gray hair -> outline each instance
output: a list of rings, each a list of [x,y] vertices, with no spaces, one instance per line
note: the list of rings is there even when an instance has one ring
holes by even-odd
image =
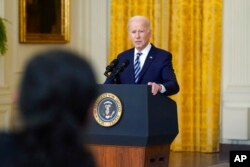
[[[127,25],[129,31],[129,27],[132,22],[137,21],[144,21],[146,29],[147,28],[150,32],[151,30],[151,26],[150,22],[148,18],[144,16],[134,16],[130,18]]]

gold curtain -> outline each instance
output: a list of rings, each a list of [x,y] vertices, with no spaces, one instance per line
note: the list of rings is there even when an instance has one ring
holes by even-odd
[[[110,35],[109,56],[108,58],[109,62],[116,58],[117,54],[123,51],[132,47],[132,45],[128,37],[127,28],[127,22],[130,17],[137,15],[142,15],[148,17],[152,21],[151,24],[153,32],[151,40],[156,46],[161,47],[165,46],[165,49],[168,45],[168,7],[168,0],[111,0],[111,20]]]
[[[127,29],[127,22],[130,17],[136,15],[144,15],[148,17],[152,24],[152,37],[151,42],[157,46],[170,51],[173,55],[173,61],[174,67],[180,87],[180,92],[172,97],[177,103],[178,109],[179,129],[179,133],[172,145],[171,149],[175,151],[188,151],[211,152],[215,152],[219,150],[220,128],[219,120],[220,112],[220,86],[221,64],[222,4],[222,0],[112,0],[111,7],[110,50],[109,61],[115,58],[117,54],[132,46],[128,38]]]

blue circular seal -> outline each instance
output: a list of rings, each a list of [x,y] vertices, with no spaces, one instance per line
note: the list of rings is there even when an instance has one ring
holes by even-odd
[[[102,93],[97,99],[94,106],[94,117],[97,122],[98,123],[103,126],[108,127],[115,125],[119,120],[122,114],[122,107],[120,99],[115,95],[111,93]]]

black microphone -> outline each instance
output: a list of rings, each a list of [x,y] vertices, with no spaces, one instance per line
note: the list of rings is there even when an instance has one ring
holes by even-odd
[[[109,73],[112,72],[112,71],[116,66],[118,64],[118,60],[116,59],[115,59],[110,63],[111,64],[107,66],[106,69],[105,73],[103,74],[107,77],[110,77],[111,74]]]
[[[129,60],[125,59],[121,64],[121,65],[116,68],[115,71],[113,71],[111,78],[113,79],[117,78],[118,74],[119,74],[126,68],[129,63]]]

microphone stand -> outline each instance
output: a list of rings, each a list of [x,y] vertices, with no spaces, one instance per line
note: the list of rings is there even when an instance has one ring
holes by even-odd
[[[115,69],[116,70],[112,72],[110,76],[111,77],[111,81],[112,79],[116,85],[118,83],[118,79],[117,78],[118,74],[119,74],[126,68],[129,63],[128,59],[127,61],[126,59],[120,66]]]
[[[110,79],[114,81],[114,84],[117,84],[118,82],[118,78],[117,77],[120,72],[119,71],[121,70],[117,70],[112,73],[111,74],[109,77],[112,78]]]

